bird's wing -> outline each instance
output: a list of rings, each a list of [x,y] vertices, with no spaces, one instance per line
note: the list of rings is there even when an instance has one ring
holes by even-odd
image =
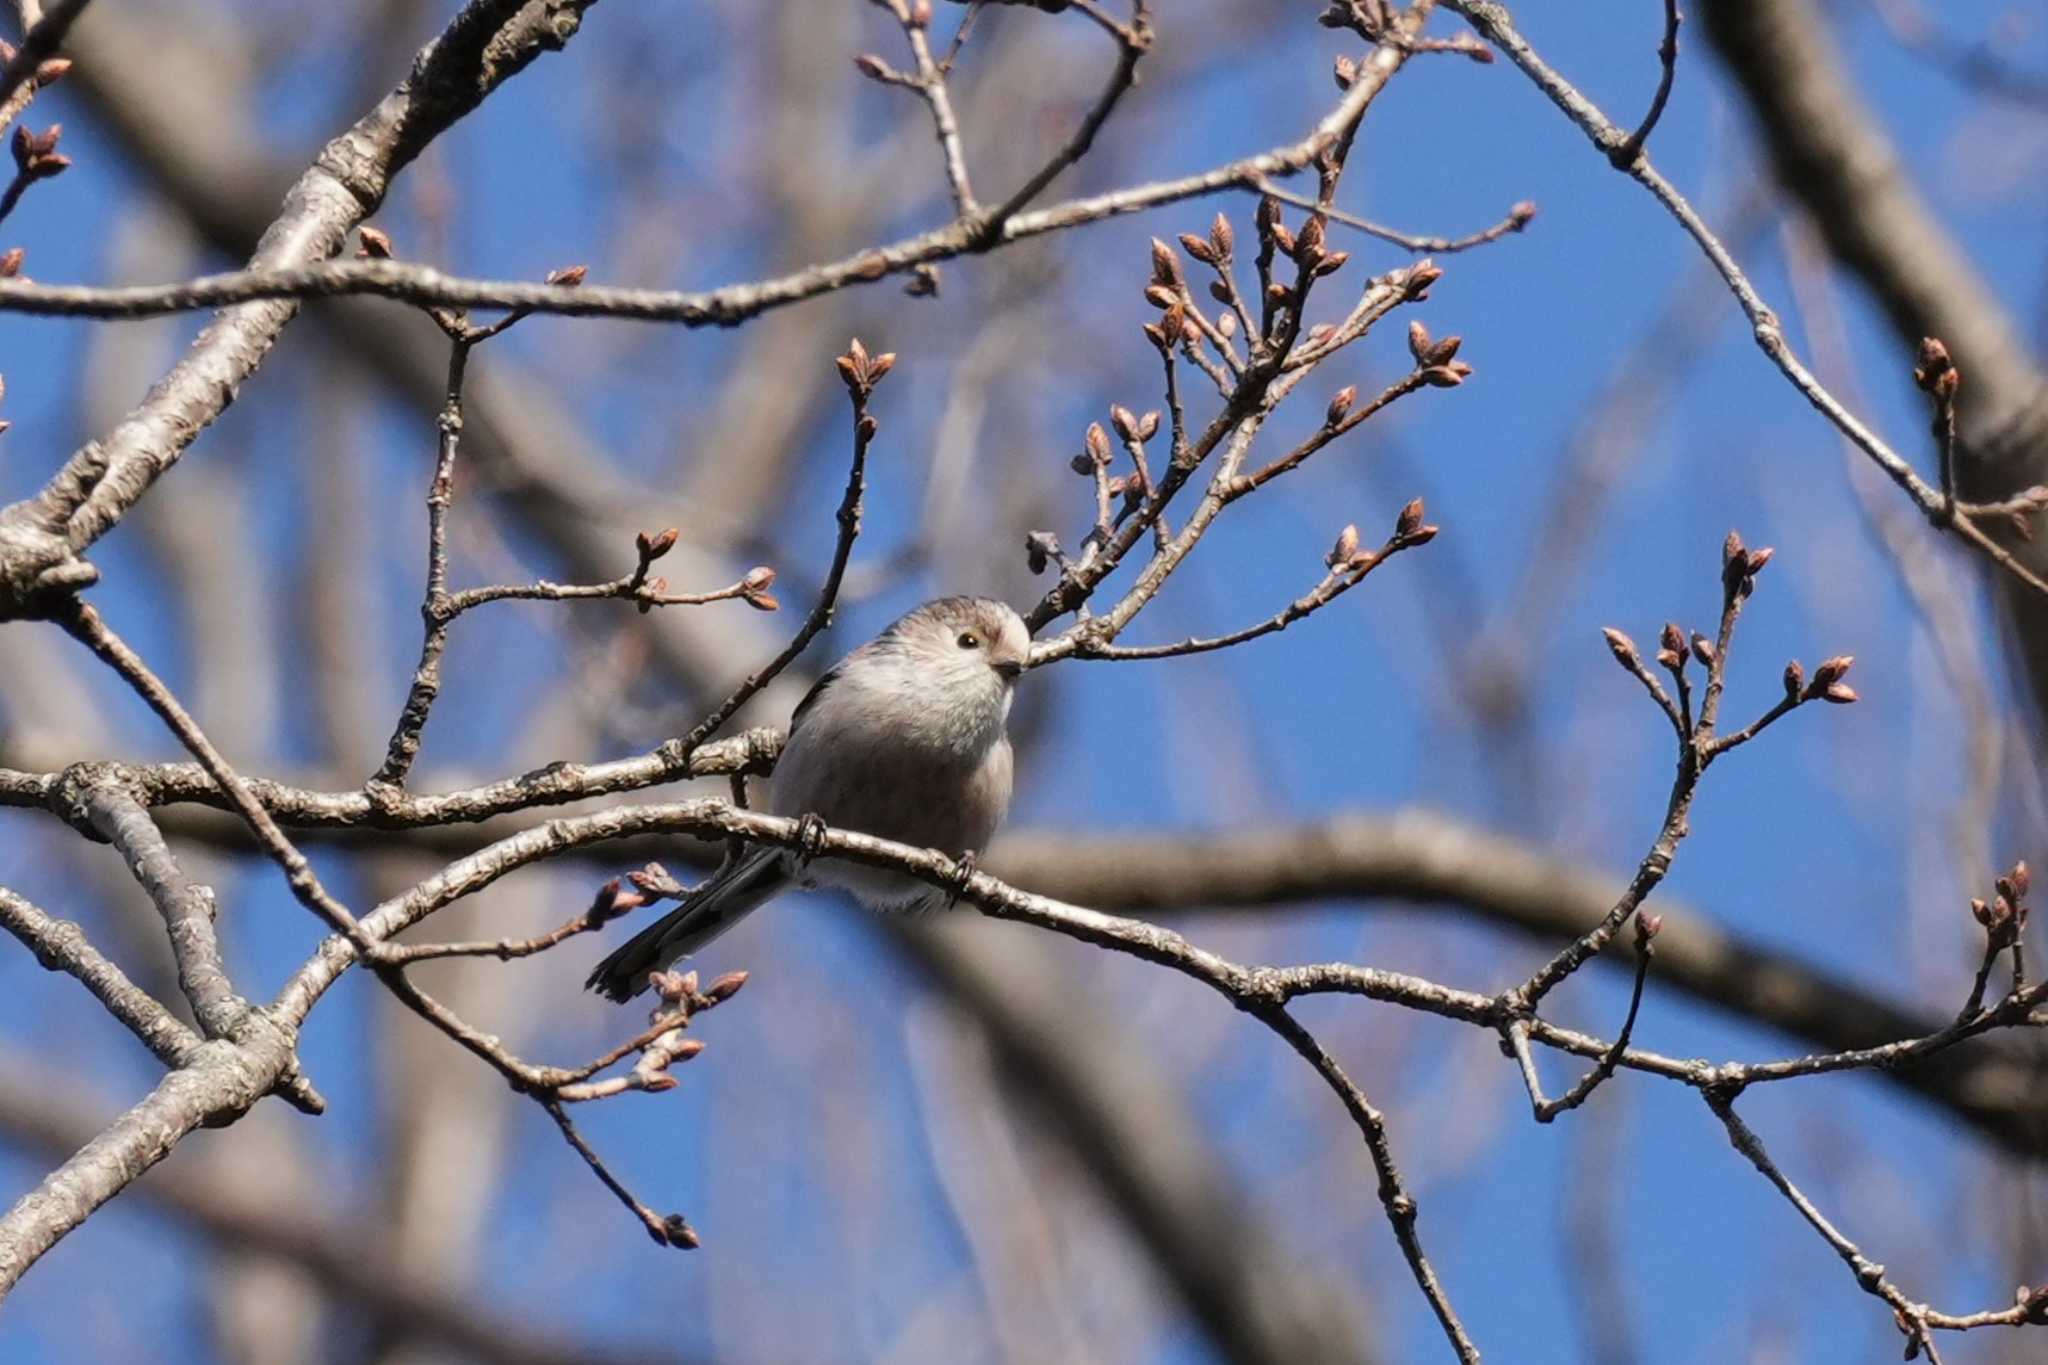
[[[793,711],[789,728],[789,733],[794,734],[802,724],[807,714],[828,689],[840,676],[848,660],[842,660],[819,677]]]

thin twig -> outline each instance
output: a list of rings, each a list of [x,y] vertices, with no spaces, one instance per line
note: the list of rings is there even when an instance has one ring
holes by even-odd
[[[966,220],[977,213],[979,207],[971,188],[958,122],[953,110],[946,80],[948,69],[934,60],[928,40],[929,7],[919,16],[905,0],[877,0],[891,11],[902,29],[916,65],[916,76],[899,82],[918,93],[930,110],[957,216]]]
[[[1541,1123],[1550,1123],[1560,1114],[1581,1106],[1595,1089],[1614,1074],[1628,1050],[1654,951],[1653,934],[1638,932],[1637,957],[1630,998],[1623,1024],[1614,1042],[1597,1060],[1592,1068],[1563,1095],[1555,1100],[1545,1099],[1529,1044],[1527,1021],[1518,1019],[1508,1026],[1507,1035],[1528,1089],[1534,1118]]]
[[[439,435],[436,463],[427,499],[429,535],[425,593],[420,610],[424,626],[422,646],[409,691],[388,744],[385,759],[369,782],[377,786],[402,786],[420,749],[423,728],[441,685],[440,665],[452,617],[445,609],[448,580],[447,521],[454,494],[455,469],[463,425],[463,387],[469,354],[475,342],[459,335],[451,341],[443,404],[437,420]]]
[[[1616,167],[1625,169],[1639,155],[1663,114],[1674,83],[1678,54],[1678,34],[1681,21],[1677,0],[1664,0],[1665,14],[1665,28],[1658,52],[1661,68],[1659,83],[1642,122],[1610,155]]]
[[[784,276],[698,293],[585,285],[572,291],[526,281],[466,279],[415,264],[384,260],[350,260],[226,272],[169,285],[101,288],[0,279],[0,312],[135,319],[261,300],[370,295],[422,307],[526,310],[535,314],[612,317],[695,327],[730,326],[767,312],[842,289],[1010,243],[1299,172],[1346,125],[1353,124],[1399,62],[1380,70],[1368,64],[1342,102],[1300,140],[1187,176],[1073,200],[1041,210],[1017,212],[994,227],[954,223]]]
[[[1452,254],[1483,246],[1524,230],[1538,213],[1534,202],[1522,201],[1514,205],[1506,217],[1485,229],[1460,237],[1406,233],[1332,207],[1323,210],[1329,219],[1417,254]],[[1314,198],[1293,192],[1267,179],[1262,178],[1245,188],[1300,208],[1315,208]]]
[[[1419,1206],[1404,1186],[1388,1139],[1384,1117],[1321,1044],[1284,1008],[1272,1008],[1256,1015],[1312,1066],[1342,1102],[1361,1133],[1378,1176],[1378,1196],[1412,1274],[1424,1294],[1460,1361],[1475,1365],[1481,1360],[1479,1351],[1466,1332],[1436,1272],[1425,1253],[1416,1230]]]
[[[1837,1229],[1800,1189],[1778,1168],[1759,1137],[1734,1111],[1732,1093],[1721,1088],[1703,1091],[1705,1101],[1723,1124],[1732,1144],[1785,1198],[1849,1267],[1860,1288],[1891,1306],[1908,1341],[1932,1362],[1940,1359],[1932,1333],[1936,1329],[1963,1331],[1986,1326],[2017,1326],[2029,1320],[2030,1309],[2025,1297],[2008,1309],[1959,1316],[1939,1312],[1908,1298],[1888,1277],[1884,1267],[1869,1259],[1853,1241]]]
[[[973,229],[983,240],[999,239],[1012,228],[1022,211],[1058,176],[1085,156],[1097,135],[1127,91],[1135,84],[1138,66],[1152,41],[1147,0],[1133,0],[1133,17],[1128,25],[1113,22],[1088,0],[1080,0],[1076,6],[1118,43],[1118,62],[1099,96],[1068,140],[1042,166]]]
[[[346,907],[326,890],[310,865],[243,780],[219,753],[172,693],[131,648],[106,625],[95,608],[74,598],[60,608],[57,618],[63,628],[126,681],[201,764],[233,808],[250,827],[259,845],[282,868],[295,897],[368,956],[375,951]]]
[[[1786,342],[1781,322],[1723,244],[1687,200],[1639,151],[1619,168],[1649,191],[1707,256],[1748,318],[1756,344],[1803,397],[1907,494],[1924,515],[1956,532],[2009,574],[2036,592],[2048,597],[2048,584],[1952,506],[1941,490],[1920,477],[1905,459],[1863,422],[1815,377]],[[1589,99],[1541,58],[1516,29],[1506,8],[1492,0],[1443,0],[1524,72],[1610,159],[1628,143],[1628,137]]]
[[[679,749],[685,759],[795,660],[832,619],[853,545],[860,532],[865,483],[865,466],[870,445],[879,428],[867,407],[874,388],[893,363],[893,354],[871,358],[856,338],[840,361],[852,408],[854,441],[847,482],[836,517],[839,530],[832,559],[815,605],[793,638],[767,665],[748,676],[682,740]]]
[[[650,1236],[657,1244],[684,1249],[695,1249],[701,1241],[682,1213],[660,1215],[637,1199],[612,1173],[595,1151],[582,1137],[562,1104],[553,1100],[542,1100],[542,1106],[556,1124],[565,1140],[584,1160],[599,1179],[644,1225]]]
[[[1282,630],[1332,602],[1365,580],[1370,573],[1393,554],[1428,542],[1438,528],[1417,526],[1411,533],[1394,535],[1378,550],[1350,556],[1331,569],[1314,588],[1271,617],[1245,628],[1214,638],[1193,637],[1175,643],[1147,646],[1125,646],[1095,642],[1084,634],[1074,652],[1075,658],[1093,660],[1150,660],[1203,653],[1236,646]]]

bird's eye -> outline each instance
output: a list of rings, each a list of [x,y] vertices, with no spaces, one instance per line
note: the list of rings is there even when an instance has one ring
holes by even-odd
[[[980,643],[979,637],[971,630],[960,634],[957,639],[957,644],[964,649],[974,649],[979,647]]]

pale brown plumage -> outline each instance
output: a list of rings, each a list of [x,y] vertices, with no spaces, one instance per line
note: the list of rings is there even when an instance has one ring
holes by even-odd
[[[1008,810],[1014,762],[1005,729],[1014,682],[1029,661],[1029,632],[1012,608],[990,599],[949,596],[921,605],[832,667],[799,704],[772,782],[768,809],[785,816],[815,815],[829,825],[957,855],[983,848]],[[903,874],[825,858],[800,867],[796,854],[778,847],[758,847],[731,858],[679,906],[598,964],[586,985],[620,1002],[647,988],[649,974],[700,948],[791,883],[842,888],[873,909],[912,911],[940,903],[945,893]]]

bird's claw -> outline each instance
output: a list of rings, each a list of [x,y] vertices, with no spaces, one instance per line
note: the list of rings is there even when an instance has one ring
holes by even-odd
[[[822,853],[828,827],[823,818],[815,813],[807,812],[798,817],[797,850],[801,865],[806,865]]]
[[[955,862],[955,868],[948,882],[947,908],[951,909],[965,896],[977,871],[977,856],[974,850],[968,849],[959,854]]]

